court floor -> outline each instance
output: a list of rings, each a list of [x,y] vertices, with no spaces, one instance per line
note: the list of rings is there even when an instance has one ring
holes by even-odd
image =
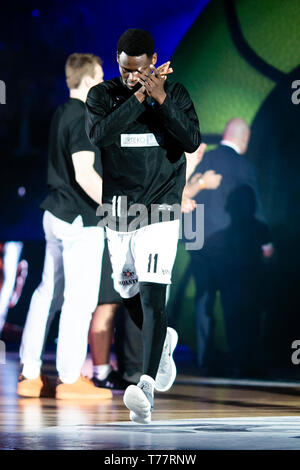
[[[115,395],[113,399],[95,403],[91,401],[19,398],[16,394],[16,387],[19,368],[16,355],[8,355],[6,364],[0,366],[0,449],[57,449],[122,450],[141,449],[145,450],[208,449],[232,450],[245,449],[285,450],[300,449],[300,383],[281,383],[240,380],[208,379],[186,376],[178,376],[175,384],[169,392],[155,394],[155,409],[152,415],[152,423],[148,425],[138,425],[129,421],[129,413],[123,404],[121,395]]]

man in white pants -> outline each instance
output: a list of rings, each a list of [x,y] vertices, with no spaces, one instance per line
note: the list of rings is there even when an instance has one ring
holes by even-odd
[[[31,397],[54,396],[61,399],[78,398],[112,398],[111,390],[97,387],[89,380],[81,376],[81,369],[87,353],[88,333],[92,314],[97,306],[101,272],[101,262],[104,246],[104,229],[97,226],[96,209],[101,202],[102,194],[102,186],[100,153],[89,141],[84,129],[85,109],[85,100],[90,87],[102,82],[103,74],[100,58],[91,54],[71,54],[66,63],[66,77],[71,99],[57,110],[51,122],[49,145],[48,178],[49,195],[41,206],[45,211],[43,221],[46,240],[46,250],[42,282],[33,294],[21,343],[20,354],[23,369],[18,384],[18,395]],[[59,376],[56,391],[45,375],[41,375],[41,357],[48,329],[54,314],[61,309],[57,350],[57,368]]]

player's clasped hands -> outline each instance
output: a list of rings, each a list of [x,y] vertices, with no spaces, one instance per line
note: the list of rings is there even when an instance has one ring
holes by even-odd
[[[152,72],[151,73],[143,71],[140,68],[137,73],[139,82],[144,88],[146,93],[154,99],[160,104],[164,102],[166,95],[164,88],[164,84],[165,80],[167,74],[172,73],[173,69],[169,69],[169,64],[168,62],[160,67],[161,68],[156,69],[154,65],[151,64],[150,67]]]
[[[173,69],[174,68],[170,67],[170,61],[167,62],[158,67],[157,66],[157,70],[162,77],[166,80],[168,75],[172,73],[173,73]]]

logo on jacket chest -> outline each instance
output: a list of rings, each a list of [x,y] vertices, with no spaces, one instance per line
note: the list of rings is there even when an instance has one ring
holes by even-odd
[[[121,147],[157,147],[163,145],[163,134],[143,133],[145,134],[121,134]]]

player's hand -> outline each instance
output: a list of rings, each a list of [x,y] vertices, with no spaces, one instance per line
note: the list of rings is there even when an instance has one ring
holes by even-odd
[[[153,64],[149,65],[153,73],[148,73],[138,70],[138,79],[142,86],[144,86],[148,95],[154,99],[160,104],[164,104],[163,103],[166,97],[166,94],[164,88],[164,84],[165,80],[160,74]]]
[[[181,206],[181,211],[184,213],[189,213],[193,211],[196,207],[196,201],[187,197],[183,196]]]
[[[173,73],[173,68],[170,67],[170,61],[167,62],[163,64],[158,67],[157,66],[157,70],[162,77],[166,80],[168,75],[172,73]]]
[[[192,198],[196,196],[201,190],[202,189],[204,189],[204,182],[202,179],[202,174],[200,173],[195,173],[185,186],[183,195],[188,198]],[[202,185],[201,183],[202,180]]]
[[[190,179],[186,186],[191,188],[192,187],[193,187],[197,185],[199,185],[199,179],[201,179],[203,175],[200,173],[195,173]]]
[[[204,188],[202,189],[209,189],[214,190],[212,189],[217,189],[221,183],[222,179],[222,175],[220,174],[216,174],[214,170],[208,170],[203,174],[201,178],[204,183]]]
[[[138,100],[139,101],[142,103],[145,99],[147,97],[147,93],[145,87],[143,86],[138,89],[140,90],[137,90],[134,94]]]

